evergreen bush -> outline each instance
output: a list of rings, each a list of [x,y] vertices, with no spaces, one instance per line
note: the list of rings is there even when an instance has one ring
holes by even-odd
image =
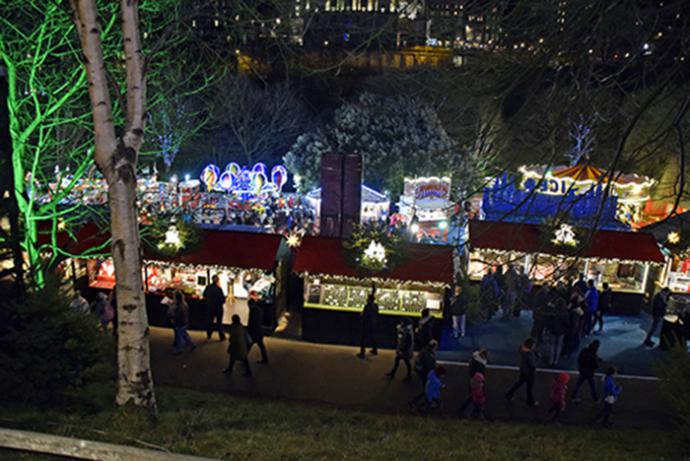
[[[114,370],[114,350],[112,337],[102,332],[94,315],[77,311],[71,308],[70,300],[57,281],[49,279],[44,288],[33,290],[24,302],[4,301],[0,326],[0,400],[19,402],[58,402],[63,400],[67,394],[95,381],[111,378]]]

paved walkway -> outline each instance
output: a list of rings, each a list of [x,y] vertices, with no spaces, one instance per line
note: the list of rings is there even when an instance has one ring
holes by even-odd
[[[606,315],[605,331],[584,338],[581,343],[582,347],[595,339],[601,340],[600,355],[605,362],[615,365],[622,374],[649,376],[655,376],[654,364],[668,355],[657,348],[648,348],[642,344],[651,321],[651,317],[646,312],[636,316]],[[441,339],[439,356],[448,360],[459,361],[469,361],[472,351],[485,346],[490,352],[491,363],[505,365],[517,365],[516,347],[530,334],[532,323],[531,311],[524,311],[519,319],[512,317],[507,321],[496,318],[468,328],[466,338],[453,339],[449,330],[445,330]],[[558,367],[573,370],[577,370],[577,352],[568,359],[563,359]],[[548,356],[546,346],[541,345],[540,349],[544,357]],[[653,339],[658,343],[658,336]]]
[[[151,338],[154,379],[159,384],[214,391],[226,391],[264,397],[319,402],[378,411],[411,413],[407,403],[421,389],[418,381],[402,382],[401,369],[398,377],[391,381],[384,376],[393,361],[393,351],[380,351],[378,356],[368,356],[365,360],[357,359],[355,348],[309,343],[286,339],[266,338],[270,360],[270,365],[258,365],[259,351],[254,347],[250,355],[254,376],[250,378],[242,376],[242,364],[238,364],[233,375],[220,373],[227,363],[226,344],[215,339],[206,342],[205,333],[193,332],[192,336],[198,347],[194,352],[177,355],[171,354],[172,333],[170,329],[152,328]],[[672,425],[671,413],[660,394],[658,381],[648,379],[621,379],[625,391],[615,409],[613,420],[615,424],[634,427],[666,428]],[[543,420],[551,381],[555,375],[549,370],[540,371],[535,389],[536,397],[542,401],[542,408],[529,408],[524,402],[524,391],[519,391],[514,402],[506,402],[502,396],[518,374],[508,367],[492,367],[487,374],[489,402],[487,412],[491,418],[517,420]],[[448,373],[444,380],[447,386],[443,392],[443,415],[454,415],[459,405],[467,396],[467,370],[465,364],[448,364]],[[585,404],[570,406],[562,421],[575,424],[588,423],[598,409],[584,392]]]

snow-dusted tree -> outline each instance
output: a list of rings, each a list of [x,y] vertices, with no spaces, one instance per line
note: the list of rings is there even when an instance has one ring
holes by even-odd
[[[301,188],[306,189],[315,185],[312,181],[319,178],[320,154],[328,151],[342,154],[355,153],[362,155],[365,181],[375,186],[389,190],[394,195],[401,193],[404,176],[437,175],[451,175],[459,159],[454,144],[444,129],[435,111],[418,100],[404,97],[389,97],[364,92],[356,101],[344,104],[335,113],[333,123],[322,130],[300,137],[284,158],[290,170],[302,177]]]

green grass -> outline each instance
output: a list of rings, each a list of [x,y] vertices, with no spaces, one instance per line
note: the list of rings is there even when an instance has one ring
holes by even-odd
[[[92,401],[75,404],[68,408],[0,407],[0,425],[137,446],[152,444],[176,452],[233,460],[425,460],[543,460],[547,461],[570,460],[690,460],[690,449],[681,445],[674,432],[626,429],[608,429],[499,422],[480,422],[418,417],[408,414],[385,414],[338,408],[334,406],[254,399],[223,394],[159,387],[157,392],[160,412],[155,421],[134,409],[113,409],[109,403],[112,390]]]

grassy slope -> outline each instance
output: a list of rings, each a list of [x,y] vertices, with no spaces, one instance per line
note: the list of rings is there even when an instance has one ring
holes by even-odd
[[[335,408],[331,406],[253,399],[170,388],[158,388],[160,415],[155,423],[136,411],[114,410],[107,405],[86,410],[80,404],[68,410],[39,408],[0,408],[0,425],[140,446],[134,439],[167,448],[172,451],[233,460],[351,459],[364,460],[426,460],[469,459],[473,461],[524,460],[653,460],[690,459],[673,434],[667,432],[517,424],[498,422],[476,422],[419,417],[408,414],[394,415]]]

